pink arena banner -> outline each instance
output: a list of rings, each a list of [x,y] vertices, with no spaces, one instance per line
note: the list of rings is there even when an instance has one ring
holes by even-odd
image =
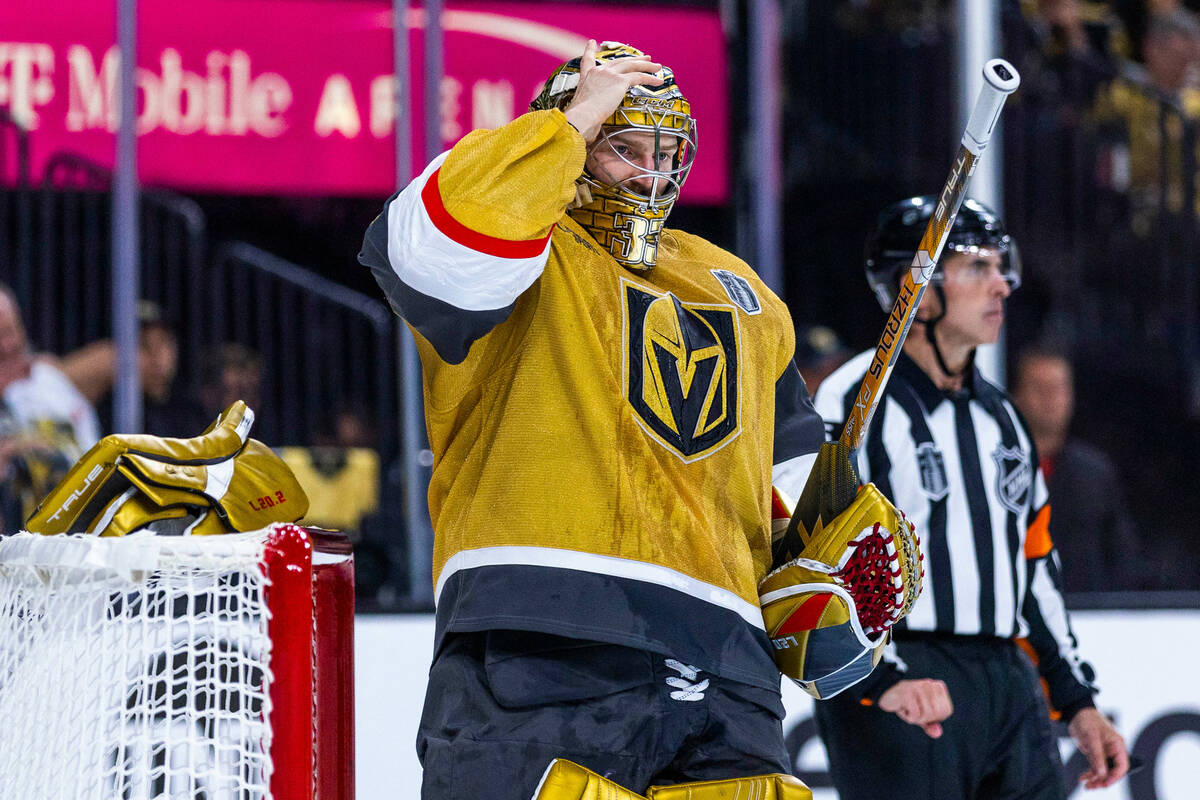
[[[383,0],[139,0],[138,57],[139,174],[142,184],[224,194],[386,195],[395,189],[391,4]],[[717,11],[611,3],[477,2],[448,2],[443,13],[445,75],[440,88],[441,133],[446,147],[474,128],[499,126],[522,113],[545,77],[562,61],[581,54],[587,37],[628,41],[673,68],[699,122],[698,158],[684,191],[684,202],[715,205],[728,199],[727,79],[724,40]],[[115,148],[116,80],[121,55],[114,43],[116,0],[5,0],[0,3],[0,104],[28,129],[34,179],[52,154],[65,150],[111,166]],[[408,11],[412,105],[405,117],[413,127],[415,168],[424,163],[422,80],[424,10],[418,7]]]

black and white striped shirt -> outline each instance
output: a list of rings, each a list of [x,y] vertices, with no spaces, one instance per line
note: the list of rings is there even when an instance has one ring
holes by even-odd
[[[1067,712],[1090,703],[1092,671],[1079,657],[1063,600],[1056,555],[1049,537],[1049,498],[1029,430],[1005,393],[974,371],[960,392],[944,392],[906,355],[901,353],[857,460],[862,481],[871,481],[910,517],[923,543],[926,575],[923,594],[896,632],[1027,639],[1038,655],[1039,670],[1050,685],[1052,704]],[[822,382],[814,402],[832,435],[837,437],[875,351],[864,352],[847,363]],[[901,677],[902,666],[892,663],[892,680],[872,681],[874,696]]]

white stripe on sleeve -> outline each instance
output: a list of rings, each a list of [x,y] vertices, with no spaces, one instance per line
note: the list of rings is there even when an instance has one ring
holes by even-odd
[[[431,175],[441,166],[448,153],[443,153],[432,161],[421,174],[387,205],[387,252],[390,265],[403,282],[417,291],[466,311],[485,311],[503,308],[514,302],[541,274],[547,262],[551,244],[548,239],[540,255],[523,258],[509,258],[478,252],[452,239],[437,228],[425,208],[421,194]]]

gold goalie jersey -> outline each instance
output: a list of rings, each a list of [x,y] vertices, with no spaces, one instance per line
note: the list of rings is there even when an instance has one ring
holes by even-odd
[[[659,238],[658,266],[644,274],[625,270],[566,213],[585,159],[585,143],[559,110],[532,112],[497,130],[472,132],[391,200],[367,232],[360,261],[371,268],[394,308],[414,330],[423,366],[427,428],[435,458],[428,500],[435,533],[433,565],[439,643],[446,632],[505,628],[540,631],[663,652],[716,674],[778,691],[779,681],[758,604],[757,584],[770,567],[772,481],[796,497],[823,438],[823,426],[792,362],[794,335],[786,308],[742,261],[696,236],[667,229]]]

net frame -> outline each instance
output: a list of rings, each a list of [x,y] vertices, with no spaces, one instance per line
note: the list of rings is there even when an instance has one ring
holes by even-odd
[[[163,798],[342,800],[353,796],[353,694],[352,681],[353,563],[348,542],[343,535],[278,524],[260,532],[211,537],[159,537],[139,534],[118,538],[21,534],[0,539],[0,730],[0,797]]]

